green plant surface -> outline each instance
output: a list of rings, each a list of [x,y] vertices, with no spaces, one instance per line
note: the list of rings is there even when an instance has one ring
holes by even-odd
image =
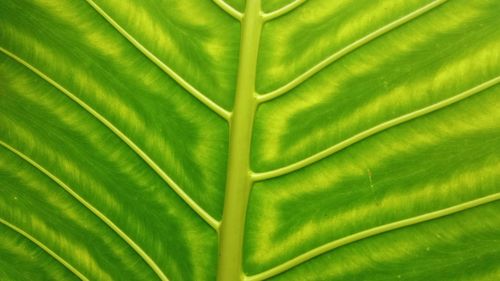
[[[491,281],[500,279],[500,19],[499,0],[376,0],[213,0],[130,0],[3,0],[0,11],[0,280],[207,280],[232,281],[289,280],[415,280]]]

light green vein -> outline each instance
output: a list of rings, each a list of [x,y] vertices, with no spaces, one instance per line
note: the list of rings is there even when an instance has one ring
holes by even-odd
[[[277,18],[282,16],[290,12],[301,5],[307,1],[308,0],[296,0],[284,6],[283,7],[271,12],[263,14],[263,20],[266,21],[270,21]]]
[[[213,0],[214,3],[218,6],[224,11],[236,19],[240,21],[242,20],[243,14],[222,0]]]
[[[84,206],[107,225],[125,241],[151,268],[158,276],[162,281],[168,281],[168,279],[163,272],[145,251],[137,244],[120,228],[116,225],[106,216],[91,204],[83,198],[69,186],[49,171],[26,155],[4,142],[0,140],[0,145],[7,149],[30,164],[44,174],[61,187],[80,203]]]
[[[140,43],[130,34],[114,20],[101,8],[92,0],[86,0],[90,6],[91,6],[105,19],[121,34],[134,46],[156,65],[187,91],[198,100],[213,111],[226,120],[230,118],[231,113],[223,108],[207,97],[189,83],[173,70],[164,63]]]
[[[275,276],[312,259],[318,256],[340,247],[377,235],[409,226],[440,218],[467,210],[479,206],[500,200],[500,193],[493,194],[450,207],[410,218],[383,225],[359,232],[331,242],[327,243],[309,251],[275,267],[261,273],[251,276],[246,277],[244,281],[260,281]]]
[[[227,159],[226,184],[223,211],[222,222],[219,234],[219,252],[217,276],[217,281],[238,281],[243,279],[243,253],[246,212],[252,184],[250,177],[250,164],[252,129],[257,103],[255,96],[255,85],[258,51],[262,28],[261,0],[252,0],[246,2],[245,13],[241,26],[241,37],[239,63],[234,108],[234,114],[230,121],[228,161]]]
[[[212,227],[217,230],[220,223],[212,217],[175,183],[148,155],[122,132],[109,121],[90,106],[81,100],[69,91],[42,72],[30,64],[4,48],[0,47],[0,51],[4,53],[16,61],[25,66],[64,94],[79,105],[109,129],[135,152],[138,156],[142,158],[149,167],[158,174],[177,195],[201,217],[206,222]]]
[[[88,281],[90,280],[86,277],[80,272],[65,260],[53,251],[43,243],[32,236],[23,230],[11,223],[2,218],[0,218],[0,222],[21,235],[28,239],[39,247],[51,256],[65,267],[74,274],[80,279],[84,281]]]
[[[355,50],[383,35],[424,14],[448,1],[449,0],[436,0],[392,22],[369,34],[361,38],[321,61],[316,65],[283,86],[268,93],[259,95],[258,99],[260,103],[266,102],[285,94],[316,74],[329,65]]]
[[[281,168],[265,172],[253,173],[252,178],[255,181],[260,181],[284,175],[298,170],[313,164],[331,155],[356,143],[380,132],[400,124],[417,118],[446,107],[479,93],[500,83],[500,76],[498,76],[481,84],[454,96],[431,105],[387,121],[368,129],[334,145],[318,153],[289,165]]]

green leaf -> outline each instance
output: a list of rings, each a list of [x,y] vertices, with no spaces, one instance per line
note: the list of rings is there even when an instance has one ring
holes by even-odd
[[[500,1],[492,0],[331,1],[327,0],[168,0],[156,1],[80,0],[5,0],[0,11],[0,280],[217,280],[221,281],[302,280],[494,280],[500,277],[500,109]]]

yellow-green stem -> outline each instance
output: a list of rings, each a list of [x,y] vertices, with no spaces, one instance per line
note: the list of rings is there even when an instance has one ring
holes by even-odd
[[[241,34],[240,57],[235,102],[230,122],[230,131],[228,164],[226,188],[222,221],[219,232],[219,256],[217,281],[235,281],[243,279],[242,259],[243,255],[243,239],[245,223],[245,217],[248,200],[252,183],[250,169],[250,155],[253,121],[257,105],[257,101],[255,93],[255,86],[256,68],[260,35],[263,23],[260,4],[260,0],[248,0],[246,6],[242,21]]]

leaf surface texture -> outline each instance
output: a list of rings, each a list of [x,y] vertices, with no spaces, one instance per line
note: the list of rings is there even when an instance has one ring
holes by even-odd
[[[500,276],[500,240],[500,110],[500,5],[499,1],[434,0],[385,1],[273,0],[156,1],[76,0],[3,1],[0,17],[0,280],[9,280],[301,280],[494,280]]]

